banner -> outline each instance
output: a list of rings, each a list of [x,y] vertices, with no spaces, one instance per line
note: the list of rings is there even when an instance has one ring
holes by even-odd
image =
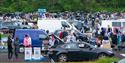
[[[32,60],[32,48],[25,48],[25,60]]]
[[[34,52],[33,59],[36,60],[40,60],[41,58],[41,48],[39,47],[34,47]]]

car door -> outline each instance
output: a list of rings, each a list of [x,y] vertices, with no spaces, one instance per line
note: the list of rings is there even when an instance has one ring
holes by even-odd
[[[92,49],[89,45],[85,44],[84,43],[84,47],[81,48],[81,52],[80,55],[81,53],[81,58],[84,59],[88,59],[95,58],[96,54],[96,53],[93,48]]]
[[[71,44],[67,44],[66,47],[65,47],[68,52],[67,54],[69,59],[72,60],[78,60],[80,57],[81,51],[79,47],[75,44],[73,43],[69,43]]]

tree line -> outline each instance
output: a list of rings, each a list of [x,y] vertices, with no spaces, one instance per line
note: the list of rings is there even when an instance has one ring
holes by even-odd
[[[125,10],[125,0],[0,0],[0,11],[1,13],[12,12],[32,12],[36,11],[40,8],[48,9],[47,10],[47,11],[51,12],[55,12],[70,11],[85,11],[90,12],[90,11],[94,12],[101,11],[118,12],[124,12]]]

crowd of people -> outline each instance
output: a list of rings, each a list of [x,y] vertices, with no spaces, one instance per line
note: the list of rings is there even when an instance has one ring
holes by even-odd
[[[61,19],[65,19],[69,21],[77,21],[75,20],[79,21],[84,22],[84,25],[89,27],[92,32],[91,32],[92,34],[91,39],[94,38],[95,38],[94,46],[95,45],[99,46],[97,47],[102,47],[104,43],[110,42],[108,43],[110,43],[110,47],[117,49],[118,48],[125,48],[125,32],[121,32],[120,29],[116,28],[114,28],[114,29],[109,26],[108,28],[100,28],[101,24],[101,20],[122,19],[124,19],[125,17],[125,13],[113,13],[105,12],[101,12],[91,13],[93,12],[88,13],[79,11],[75,12],[70,12],[66,11],[68,12],[52,13],[48,13],[50,12],[45,13],[46,18],[52,19],[55,18]],[[38,15],[40,14],[36,12],[34,13],[28,13],[12,14],[0,14],[0,19],[5,20],[12,19],[10,20],[23,19],[28,22],[32,21],[36,21],[37,23],[37,20],[42,16]],[[76,31],[72,30],[68,31],[65,29],[63,29],[59,34],[59,39],[62,39],[64,43],[74,42],[78,41],[81,37],[78,37],[79,34]],[[13,49],[11,36],[9,36],[8,39],[8,57],[10,60],[13,54],[12,48]],[[18,43],[18,38],[14,39],[14,46],[15,50],[14,48],[16,58],[18,58],[18,54],[17,53],[19,52],[17,52],[19,44]],[[50,45],[52,46],[57,43],[55,39],[54,41],[54,38],[51,38],[51,40],[49,40]],[[85,31],[84,29],[79,30],[84,32],[79,32],[82,33],[84,36]],[[85,40],[90,40],[88,39],[87,39]],[[87,35],[86,37],[88,38]],[[55,42],[54,44],[52,43]]]

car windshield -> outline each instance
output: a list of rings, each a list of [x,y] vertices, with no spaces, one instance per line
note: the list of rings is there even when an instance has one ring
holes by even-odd
[[[74,22],[75,27],[76,26],[78,26],[82,27],[82,23],[80,22],[76,22],[78,21]]]
[[[69,28],[70,27],[65,21],[61,21],[62,26],[65,27]]]
[[[73,43],[69,43],[71,44],[67,44],[63,46],[64,48],[69,49],[77,49],[78,48],[77,44]]]

